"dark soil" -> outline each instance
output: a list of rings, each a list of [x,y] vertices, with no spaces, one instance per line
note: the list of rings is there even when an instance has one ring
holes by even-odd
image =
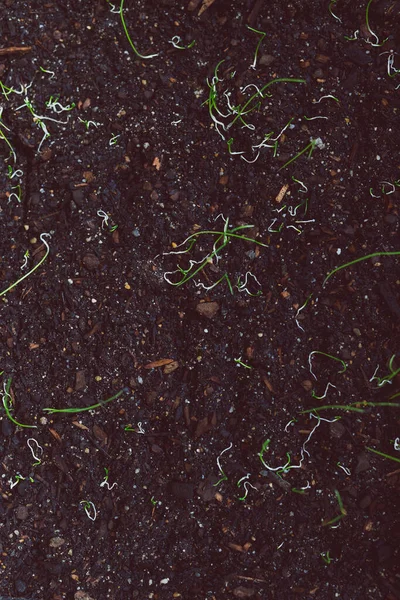
[[[3,403],[11,406],[11,418],[34,429],[16,426],[1,406],[0,597],[36,600],[209,599],[400,599],[399,457],[399,408],[364,404],[386,402],[399,392],[400,342],[399,202],[400,14],[400,0],[373,0],[366,23],[367,0],[223,1],[126,0],[123,11],[129,32],[140,53],[159,56],[141,60],[130,47],[119,17],[106,2],[2,0],[0,76],[3,85],[0,130],[15,150],[15,162],[6,141],[0,138],[0,294],[43,259],[37,269],[0,298],[0,321]],[[217,236],[201,235],[188,253],[169,255],[191,234],[245,225],[253,227],[238,231],[259,243],[234,238],[204,269],[182,286],[170,286],[163,274],[193,265],[211,252]],[[206,103],[217,65],[223,59],[214,81],[219,111],[227,115],[226,89],[232,106],[244,105],[254,93],[257,107],[219,136]],[[272,84],[265,99],[255,91],[277,77],[305,80]],[[51,96],[74,109],[58,114],[45,105]],[[27,97],[36,114],[64,122],[45,121],[50,138],[24,103]],[[47,413],[44,408],[86,408],[95,404],[99,407],[79,413]],[[370,254],[389,252],[361,261],[324,279],[334,268]],[[252,150],[271,131],[277,147]],[[311,413],[308,408],[353,404],[360,412],[331,408]],[[322,145],[284,165],[318,137]],[[266,33],[259,49],[255,69],[251,68],[260,36],[245,25]],[[371,452],[368,448],[394,456],[398,463]],[[279,472],[289,453],[292,468]],[[248,272],[248,292],[238,289]],[[168,42],[180,35],[182,50]],[[42,233],[51,250],[46,258]],[[183,274],[165,276],[177,283]],[[358,40],[345,40],[359,29]]]

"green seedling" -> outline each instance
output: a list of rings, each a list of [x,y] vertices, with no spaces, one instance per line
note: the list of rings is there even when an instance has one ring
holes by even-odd
[[[60,104],[59,100],[59,96],[50,96],[50,97],[46,102],[45,104],[47,108],[52,110],[58,114],[71,111],[76,106],[75,103],[73,103],[64,107]]]
[[[251,31],[261,36],[257,44],[255,51],[253,62],[251,65],[251,68],[254,69],[256,68],[257,59],[260,46],[266,35],[266,32],[263,32],[253,28],[247,25],[247,28]]]
[[[239,486],[243,484],[245,491],[245,492],[243,496],[238,498],[240,501],[244,501],[247,497],[249,490],[250,487],[256,491],[258,491],[256,487],[251,484],[248,480],[250,476],[250,472],[248,474],[240,479],[237,483],[237,487],[241,487]]]
[[[186,46],[181,45],[182,39],[178,36],[173,36],[173,37],[170,41],[169,39],[169,43],[172,44],[175,49],[182,50],[186,50],[191,48],[196,44],[195,39]]]
[[[51,75],[50,76],[50,80],[51,80],[55,77],[55,73],[53,71],[49,70],[46,69],[41,66],[39,66],[39,70],[43,73]]]
[[[111,397],[98,403],[86,407],[72,408],[59,409],[53,408],[44,408],[43,411],[49,414],[64,413],[74,414],[88,411],[103,407],[108,403],[118,398],[123,394],[129,392],[129,388],[124,388]]]
[[[338,16],[334,14],[333,9],[337,1],[338,0],[331,0],[331,1],[329,4],[328,9],[333,18],[334,18],[341,23],[342,22],[340,18]]]
[[[78,117],[78,120],[85,125],[86,130],[87,130],[92,126],[96,128],[102,124],[100,123],[89,120],[85,120]]]
[[[115,486],[119,486],[118,485],[115,481],[110,487],[110,484],[108,482],[109,474],[109,470],[106,468],[104,468],[105,474],[104,480],[99,484],[101,488],[102,487],[107,487],[107,488],[110,492]]]
[[[376,41],[374,42],[368,41],[370,40],[364,40],[372,46],[376,47],[380,47],[390,38],[385,38],[380,44],[379,42],[379,38],[372,30],[370,26],[369,19],[369,13],[370,7],[373,1],[374,0],[369,0],[367,4],[366,9],[365,17],[366,27],[369,33]]]
[[[349,262],[339,266],[334,269],[330,272],[328,274],[325,278],[323,282],[323,288],[329,279],[335,274],[341,270],[348,267],[366,260],[379,256],[400,256],[400,251],[390,251],[388,252],[378,252],[372,253]]]
[[[15,477],[15,481],[13,481],[10,478],[8,482],[10,486],[10,489],[12,489],[21,481],[27,479],[18,473],[13,477]]]
[[[391,460],[395,462],[400,463],[400,459],[396,457],[390,455],[377,450],[369,447],[365,447],[366,449],[367,450],[376,454],[384,458]]]
[[[156,506],[158,502],[157,499],[153,498],[155,497],[153,495],[150,499],[150,501],[153,507],[157,507]]]
[[[43,453],[43,448],[38,444],[37,440],[33,438],[30,438],[27,440],[27,444],[32,454],[33,459],[36,461],[32,466],[38,466],[40,465],[42,461],[40,457],[36,455],[37,451],[41,456]],[[36,444],[36,448],[34,449],[32,445],[32,443]]]
[[[14,423],[17,426],[23,428],[38,428],[34,425],[29,425],[20,423],[13,417],[11,413],[13,401],[10,392],[12,380],[10,376],[3,384],[2,402],[6,414],[10,421]]]
[[[124,0],[121,0],[119,12],[122,25],[127,39],[130,45],[136,56],[137,56],[142,59],[150,59],[158,56],[159,54],[142,55],[137,49],[132,40],[128,31],[123,12]]]
[[[20,268],[21,270],[25,269],[28,265],[28,260],[30,256],[30,253],[28,249],[27,249],[24,254],[24,259],[22,264]]]
[[[235,358],[234,361],[238,366],[242,366],[247,369],[250,369],[250,371],[253,367],[249,365],[248,365],[241,360],[241,357],[237,358]]]
[[[386,407],[400,408],[400,403],[386,402],[376,402],[360,401],[349,405],[327,405],[313,408],[305,410],[300,412],[300,414],[305,414],[311,412],[315,412],[317,413],[323,410],[341,410],[349,412],[365,413],[365,409],[359,408],[360,405],[366,407],[373,407],[377,408]]]
[[[317,381],[317,378],[312,369],[312,365],[311,360],[313,356],[317,355],[321,355],[340,363],[342,366],[342,370],[339,371],[339,375],[340,374],[344,373],[347,369],[347,364],[342,360],[336,357],[321,351],[311,351],[308,358],[309,368],[310,372]]]
[[[43,233],[40,235],[40,239],[43,243],[46,248],[46,251],[44,255],[33,268],[15,282],[13,283],[7,288],[0,293],[0,297],[4,296],[7,293],[28,277],[41,266],[46,259],[49,253],[50,248],[45,239],[45,237],[51,237],[51,234],[47,233]]]
[[[293,157],[286,162],[279,170],[281,170],[285,168],[295,161],[301,156],[307,152],[308,152],[308,158],[312,158],[311,157],[316,146],[322,150],[325,146],[320,138],[314,138],[316,139],[311,138],[309,144]]]
[[[335,490],[335,494],[338,504],[340,512],[340,514],[332,519],[328,521],[324,521],[321,525],[326,526],[333,525],[342,519],[346,516],[347,516],[347,512],[345,508],[344,507],[342,499],[340,494],[338,490],[336,488]]]
[[[229,446],[223,450],[217,458],[216,460],[219,471],[222,476],[218,482],[214,484],[214,488],[215,487],[219,485],[224,481],[228,479],[221,466],[220,459],[225,452],[229,451],[232,447],[233,446],[232,441]]]
[[[216,238],[212,251],[199,261],[189,260],[189,266],[185,269],[178,265],[177,270],[164,273],[164,279],[171,285],[178,287],[183,285],[192,279],[204,269],[207,265],[212,264],[214,259],[218,264],[222,250],[232,241],[236,239],[244,241],[248,241],[264,247],[268,246],[257,240],[238,233],[245,229],[252,228],[252,225],[242,225],[232,229],[228,229],[229,225],[229,219],[224,219],[224,231],[216,231],[208,230],[196,232],[187,238],[180,244],[176,248],[187,246],[185,250],[176,250],[167,253],[163,253],[163,256],[170,255],[176,255],[189,253],[200,236],[208,235]],[[213,288],[221,282],[226,281],[231,292],[233,295],[233,288],[227,273],[226,273],[216,282],[208,287],[201,283],[195,283],[196,287],[201,287],[207,291]],[[169,276],[179,274],[181,278],[177,281],[172,281]],[[242,286],[238,287],[239,291],[243,291],[247,288]]]
[[[338,468],[342,469],[347,476],[351,476],[351,472],[348,468],[344,466],[339,462],[337,462],[336,465]]]
[[[330,556],[330,551],[326,551],[328,552],[322,552],[320,556],[326,565],[329,565],[333,560]]]
[[[302,310],[304,310],[308,304],[313,294],[312,292],[307,298],[303,305],[298,308],[295,316],[295,320],[296,324],[301,330],[305,332],[304,328],[301,326],[298,320],[298,316]]]
[[[3,139],[7,145],[10,151],[10,155],[11,157],[12,155],[14,164],[16,163],[16,154],[13,147],[11,143],[5,134],[2,128],[9,132],[10,130],[4,123],[2,118],[3,108],[4,107],[0,107],[0,139]]]
[[[377,380],[377,387],[381,387],[386,384],[392,384],[393,379],[400,373],[400,367],[396,369],[392,366],[396,355],[394,353],[390,358],[388,366],[389,370],[389,374],[381,378],[380,377],[376,377],[376,373],[379,368],[379,364],[376,369],[374,375],[371,377],[370,382]]]
[[[110,140],[109,141],[109,146],[114,146],[118,143],[118,139],[122,136],[120,134],[116,135],[112,134],[112,136]]]
[[[124,431],[134,432],[138,434],[144,434],[146,433],[142,426],[142,423],[140,422],[139,421],[136,428],[131,427],[131,425],[126,426],[124,429]]]
[[[79,501],[81,502],[79,503],[84,505],[83,506],[85,512],[87,516],[90,520],[95,521],[97,516],[97,512],[94,503],[90,501],[85,500]],[[92,511],[93,514],[91,514],[91,509]]]

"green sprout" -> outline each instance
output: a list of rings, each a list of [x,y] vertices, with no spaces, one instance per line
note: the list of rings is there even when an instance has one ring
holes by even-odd
[[[388,252],[378,252],[372,253],[362,257],[360,257],[337,267],[330,272],[328,274],[325,278],[323,282],[323,288],[329,279],[335,274],[341,270],[348,267],[363,261],[379,256],[400,256],[400,251],[390,251]]]
[[[371,4],[373,0],[369,0],[366,7],[365,20],[367,29],[370,35],[374,37],[376,41],[377,42],[371,42],[368,40],[364,40],[368,43],[375,47],[380,47],[390,38],[386,38],[383,42],[379,43],[379,39],[377,35],[373,32],[370,26],[369,19],[369,11]]]
[[[123,12],[123,8],[124,2],[126,0],[121,0],[120,5],[119,13],[123,28],[128,41],[131,47],[135,54],[136,55],[140,58],[145,59],[150,59],[158,56],[160,54],[143,55],[138,51],[132,40],[128,31]]]
[[[49,414],[64,413],[74,414],[88,411],[96,409],[104,406],[108,403],[118,398],[123,394],[129,392],[129,388],[126,387],[121,390],[111,397],[98,403],[86,407],[72,408],[59,409],[53,408],[45,408],[42,410]]]
[[[245,367],[243,368],[250,369],[250,371],[253,367],[249,365],[248,365],[241,360],[241,356],[240,358],[234,359],[234,361],[239,367],[239,365]]]
[[[221,466],[220,459],[223,454],[231,449],[233,445],[231,441],[229,446],[223,450],[217,458],[216,460],[219,471],[222,476],[218,482],[214,484],[214,487],[218,486],[219,484],[228,479],[226,475]]]
[[[36,467],[34,466],[39,466],[42,462],[41,458],[35,453],[39,450],[41,455],[43,454],[43,449],[39,444],[36,439],[32,438],[27,439],[27,444],[32,454],[32,456],[35,461],[35,463],[31,466]],[[36,445],[36,449],[33,448],[32,443],[33,441]]]
[[[182,40],[179,36],[175,35],[177,36],[173,36],[171,40],[169,40],[169,43],[171,43],[175,49],[182,50],[186,50],[191,48],[196,44],[195,39],[186,46],[181,45]]]
[[[154,497],[153,495],[150,499],[150,501],[154,508],[156,506],[158,502]]]
[[[240,501],[244,501],[247,497],[249,491],[249,487],[250,487],[256,491],[258,491],[256,487],[251,484],[248,480],[250,476],[250,473],[247,473],[247,475],[241,478],[237,483],[237,487],[241,487],[239,486],[243,484],[245,491],[245,492],[243,496],[238,498]]]
[[[400,463],[400,459],[398,458],[385,453],[377,450],[370,447],[365,447],[366,449],[367,450],[376,454],[380,456],[398,463]]]
[[[323,149],[324,145],[321,139],[322,138],[314,138],[316,139],[311,138],[309,144],[293,157],[286,162],[279,170],[281,170],[285,168],[296,160],[301,156],[307,152],[308,152],[308,158],[311,158],[313,152],[315,148],[316,147],[320,147],[318,148]]]
[[[312,369],[312,365],[311,360],[314,355],[321,355],[340,363],[342,366],[342,370],[339,371],[339,375],[340,374],[344,373],[347,369],[347,365],[343,360],[331,355],[321,351],[313,350],[315,351],[310,352],[308,359],[310,373],[312,374],[315,379],[317,379]]]
[[[37,425],[31,425],[23,424],[17,421],[11,414],[12,406],[13,401],[10,392],[12,380],[10,376],[3,384],[2,402],[6,414],[10,421],[16,425],[22,428],[37,428]]]
[[[79,503],[84,505],[83,506],[85,512],[87,516],[90,520],[95,521],[97,516],[97,512],[94,503],[90,501],[86,500],[79,501],[81,502]],[[91,515],[91,508],[93,512],[93,515]]]
[[[333,560],[330,556],[330,551],[326,551],[328,552],[322,552],[320,556],[321,556],[322,560],[324,561],[326,565],[329,565]]]
[[[348,405],[328,405],[311,408],[302,411],[298,414],[304,414],[312,412],[318,413],[319,411],[332,409],[335,410],[341,410],[351,412],[361,413],[365,413],[365,409],[359,408],[360,405],[366,407],[374,407],[378,408],[383,407],[389,407],[398,408],[400,407],[400,403],[388,402],[376,402],[361,401]]]
[[[189,253],[200,236],[207,235],[214,236],[216,239],[213,245],[212,251],[199,261],[189,260],[189,266],[185,269],[177,265],[177,270],[165,272],[164,277],[165,281],[171,285],[178,287],[183,285],[192,279],[208,265],[213,263],[213,258],[218,263],[221,251],[233,240],[237,239],[254,243],[264,247],[268,246],[256,239],[237,233],[245,229],[252,228],[252,225],[242,225],[229,230],[229,219],[224,219],[224,227],[223,231],[218,231],[206,230],[197,232],[191,235],[175,248],[179,248],[187,244],[187,248],[183,250],[175,250],[171,252],[163,253],[163,256],[185,254]],[[207,291],[212,289],[222,282],[226,281],[230,291],[233,295],[233,287],[226,272],[218,281],[209,286],[205,286],[201,283],[195,282],[196,287],[201,287]],[[177,281],[172,281],[169,276],[180,273],[180,279]],[[246,291],[247,281],[247,277],[245,283],[238,286],[239,291]]]
[[[339,521],[346,516],[347,516],[347,512],[345,508],[344,507],[342,499],[340,494],[338,490],[336,488],[334,491],[338,503],[340,514],[327,522],[325,521],[321,524],[324,526],[333,525]]]
[[[109,471],[108,469],[104,467],[105,474],[104,479],[100,484],[100,487],[107,487],[107,488],[110,492],[115,486],[119,486],[118,485],[115,481],[110,487],[110,484],[108,482],[109,475]]]
[[[51,234],[47,233],[43,233],[40,235],[40,239],[46,247],[46,251],[44,255],[33,268],[15,282],[11,284],[11,285],[0,293],[0,298],[7,293],[30,275],[41,266],[46,259],[49,253],[50,249],[49,245],[45,239],[45,237],[51,237]]]
[[[253,63],[251,64],[251,68],[254,69],[256,68],[256,64],[259,50],[260,46],[266,35],[266,32],[263,32],[253,28],[247,25],[247,28],[251,31],[261,36],[257,44],[255,52],[254,57]]]
[[[370,380],[370,382],[374,380],[378,380],[377,386],[380,387],[388,383],[391,384],[393,379],[400,373],[400,367],[396,369],[393,367],[393,363],[396,355],[394,353],[390,358],[388,366],[390,373],[382,378],[378,377],[375,375],[379,367],[378,365],[377,369],[376,369],[374,374]]]
[[[39,70],[44,73],[50,75],[50,80],[54,78],[55,74],[53,71],[49,70],[46,69],[41,66],[39,66]]]
[[[92,126],[96,128],[101,124],[90,120],[85,120],[78,117],[78,120],[85,125],[86,130],[87,130]]]

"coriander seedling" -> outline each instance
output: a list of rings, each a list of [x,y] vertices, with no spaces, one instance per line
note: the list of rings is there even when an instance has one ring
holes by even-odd
[[[97,512],[94,503],[90,501],[84,500],[79,503],[84,505],[83,506],[85,512],[87,516],[90,520],[95,521],[97,516]]]
[[[216,483],[215,482],[214,487],[218,486],[219,484],[228,479],[223,470],[221,466],[220,458],[221,458],[223,454],[231,449],[233,445],[231,441],[229,446],[223,450],[217,458],[216,460],[219,471],[222,476],[220,480]]]
[[[115,481],[110,487],[110,484],[108,482],[109,474],[109,470],[106,468],[104,468],[105,474],[104,480],[99,484],[101,488],[102,487],[107,487],[107,488],[110,492],[115,486],[119,486],[118,485]]]
[[[370,447],[365,447],[366,449],[367,450],[376,454],[384,458],[391,460],[395,462],[400,463],[400,459],[398,458],[385,453],[377,450]]]
[[[11,285],[0,293],[0,298],[7,293],[15,287],[21,282],[29,276],[43,264],[49,254],[50,248],[45,239],[45,237],[51,237],[51,233],[43,233],[40,235],[40,239],[43,243],[46,249],[46,251],[44,255],[33,268]]]
[[[37,428],[37,425],[31,425],[23,424],[19,422],[12,416],[11,412],[12,408],[13,400],[10,393],[12,379],[10,376],[7,381],[4,381],[3,386],[2,400],[3,406],[7,416],[11,422],[18,426],[22,428]]]
[[[261,36],[257,44],[254,56],[253,63],[251,64],[251,68],[254,69],[256,68],[257,59],[260,46],[266,35],[266,32],[263,32],[253,28],[247,25],[247,28],[251,31]]]
[[[74,414],[82,412],[86,412],[98,408],[105,406],[108,403],[118,398],[123,394],[129,392],[129,388],[124,388],[111,397],[107,399],[86,407],[72,408],[59,409],[53,408],[43,408],[43,411],[49,414],[64,413]]]
[[[40,465],[42,461],[40,457],[36,455],[37,450],[41,456],[43,453],[43,448],[38,444],[37,440],[33,438],[29,438],[27,441],[27,444],[32,454],[33,459],[36,461],[32,466],[36,466]],[[36,444],[36,449],[33,448],[32,443]]]
[[[159,54],[142,55],[137,49],[132,40],[128,31],[123,12],[124,0],[121,0],[119,12],[122,25],[127,39],[130,45],[136,56],[137,56],[142,59],[150,59],[158,56]]]
[[[379,256],[400,256],[400,251],[390,251],[388,252],[378,252],[372,253],[349,262],[339,266],[334,269],[330,272],[328,274],[325,278],[323,282],[323,288],[329,279],[335,274],[341,270],[348,267],[363,261]]]

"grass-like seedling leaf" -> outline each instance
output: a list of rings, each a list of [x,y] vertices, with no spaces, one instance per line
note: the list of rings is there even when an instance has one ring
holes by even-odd
[[[49,254],[50,248],[48,244],[45,239],[45,236],[50,237],[50,233],[42,233],[40,236],[41,241],[42,241],[46,248],[46,251],[44,255],[40,260],[33,268],[7,288],[0,293],[0,298],[7,293],[16,286],[29,276],[43,264]]]
[[[128,393],[130,388],[124,388],[111,397],[105,400],[87,407],[69,408],[62,409],[50,408],[45,408],[42,410],[49,414],[62,413],[67,413],[72,414],[84,412],[96,409],[104,406],[108,403],[120,397],[124,393]]]
[[[375,402],[362,401],[347,405],[326,405],[305,410],[302,411],[298,414],[304,414],[312,412],[319,412],[323,410],[341,410],[351,412],[363,413],[366,411],[359,406],[369,407],[373,407],[377,408],[384,407],[400,408],[400,403],[390,402]]]
[[[329,279],[335,274],[341,270],[348,267],[363,261],[379,256],[400,256],[400,251],[390,251],[388,252],[378,252],[372,253],[362,257],[360,257],[354,260],[339,266],[334,269],[330,272],[328,274],[325,279],[323,283],[323,288]]]
[[[335,494],[338,504],[340,512],[340,515],[339,515],[328,521],[324,521],[321,525],[326,526],[332,525],[336,523],[342,519],[343,517],[347,516],[347,512],[345,508],[344,507],[342,499],[340,494],[338,490],[336,488],[335,490]]]
[[[2,401],[5,412],[10,421],[16,425],[22,428],[38,428],[34,425],[29,425],[20,423],[13,417],[11,413],[12,407],[12,400],[10,391],[12,379],[10,376],[4,384],[3,387]]]
[[[400,463],[400,459],[396,457],[392,456],[377,450],[370,447],[365,447],[366,449],[367,450],[376,454],[380,456],[398,463]]]
[[[138,51],[131,38],[126,24],[123,12],[124,0],[121,0],[119,12],[123,28],[127,39],[134,52],[139,58],[146,59],[150,59],[158,56],[158,53],[149,55],[143,55]]]

